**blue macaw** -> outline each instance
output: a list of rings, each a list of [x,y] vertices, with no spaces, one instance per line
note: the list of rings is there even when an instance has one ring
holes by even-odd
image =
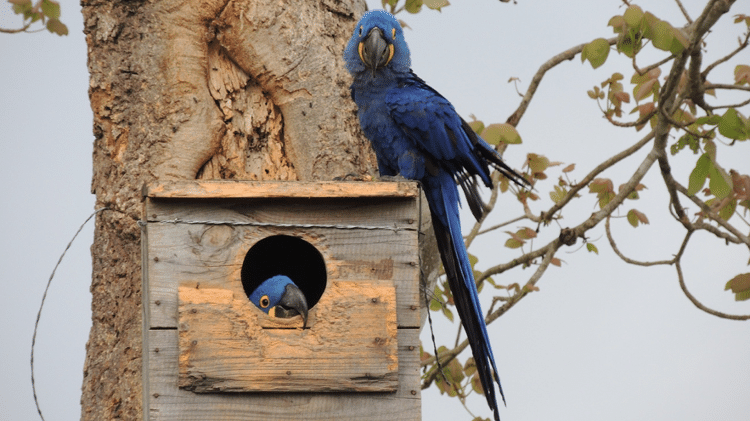
[[[490,165],[519,185],[529,183],[504,163],[498,153],[476,134],[456,112],[452,104],[410,70],[410,54],[401,26],[391,14],[381,10],[368,12],[359,20],[344,52],[345,65],[353,77],[351,94],[358,107],[359,124],[374,148],[381,177],[399,176],[418,181],[422,184],[429,206],[440,253],[454,301],[469,341],[486,398],[496,420],[499,416],[493,379],[497,383],[501,398],[505,401],[494,360],[472,270],[462,237],[459,219],[459,197],[457,184],[461,186],[473,215],[479,220],[485,208],[478,191],[476,176],[488,187],[492,187]]]
[[[303,319],[303,327],[306,327],[308,315],[308,305],[304,294],[290,278],[284,275],[276,275],[262,282],[249,296],[250,301],[263,311],[268,314],[275,317],[289,318],[299,314]]]

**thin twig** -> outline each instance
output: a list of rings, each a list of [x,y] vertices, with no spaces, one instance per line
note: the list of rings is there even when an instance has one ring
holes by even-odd
[[[709,230],[714,234],[730,242],[738,244],[743,243],[750,248],[750,238],[749,238],[714,212],[706,203],[699,199],[694,195],[689,195],[686,188],[676,181],[674,183],[675,189],[684,195],[694,203],[701,208],[705,215],[735,236],[733,237],[719,231],[714,232],[709,229],[710,225],[705,224],[699,228]]]
[[[517,126],[523,116],[531,101],[546,72],[564,61],[571,60],[577,55],[581,53],[582,49],[589,43],[584,43],[569,49],[553,57],[540,66],[533,78],[521,102],[515,112],[505,121],[512,126]],[[606,40],[610,45],[614,45],[617,41],[617,36]]]
[[[633,67],[637,73],[641,76],[658,67],[662,65],[675,58],[673,54],[658,62],[648,66],[646,68],[642,69],[639,68],[636,63],[636,55],[634,54],[632,59],[632,63]]]
[[[686,296],[696,307],[705,312],[714,316],[731,320],[750,320],[750,315],[733,315],[717,311],[709,308],[704,305],[693,296],[688,290],[686,286],[682,272],[681,265],[678,260],[675,265],[679,281],[680,287]]]
[[[675,263],[675,259],[669,260],[652,261],[646,262],[636,260],[629,258],[623,254],[621,252],[617,246],[612,235],[610,227],[610,219],[609,215],[605,220],[605,229],[607,237],[612,248],[616,255],[620,258],[627,263],[640,266],[670,265]]]
[[[477,236],[493,231],[524,219],[528,219],[526,215],[523,215],[507,221],[493,226],[484,230],[478,231]]]
[[[566,206],[568,202],[574,198],[577,193],[585,187],[598,175],[605,170],[611,167],[622,160],[632,155],[654,138],[654,131],[652,130],[642,139],[630,147],[611,157],[597,166],[580,182],[572,186],[564,198],[560,202],[555,204],[547,211],[543,214],[545,220],[551,220],[554,214]]]
[[[646,122],[656,114],[656,110],[655,110],[633,122],[619,122],[613,119],[612,116],[605,113],[605,118],[612,124],[618,127],[624,128],[635,127],[645,124]]]
[[[715,109],[734,108],[739,108],[747,105],[750,104],[750,97],[749,99],[740,103],[736,104],[717,106],[713,106],[712,109],[717,110]]]
[[[727,84],[714,84],[713,83],[705,85],[705,89],[716,89],[737,90],[750,91],[750,86],[739,85]]]
[[[750,38],[750,32],[749,30],[745,37],[744,41],[741,42],[737,49],[731,52],[726,56],[719,59],[705,68],[702,72],[701,75],[704,80],[706,79],[708,74],[717,66],[727,61],[733,57],[739,52],[748,46]]]
[[[0,28],[0,33],[5,33],[12,34],[21,32],[25,32],[30,26],[33,22],[28,23],[22,27],[17,29],[8,29]]]

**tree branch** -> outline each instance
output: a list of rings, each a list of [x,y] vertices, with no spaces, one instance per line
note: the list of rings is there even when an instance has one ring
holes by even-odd
[[[705,80],[710,72],[717,66],[727,61],[733,57],[739,52],[745,48],[746,48],[750,39],[750,32],[749,30],[745,37],[744,41],[741,42],[737,49],[731,52],[726,56],[719,59],[705,68],[701,74],[702,78]]]
[[[676,181],[674,183],[675,189],[684,195],[694,203],[701,208],[705,215],[716,222],[725,229],[735,236],[733,237],[728,235],[718,230],[714,231],[708,227],[716,228],[707,224],[701,224],[700,228],[711,232],[719,237],[736,244],[744,243],[750,250],[750,238],[739,231],[739,230],[717,215],[706,203],[699,199],[694,195],[689,195],[686,188]],[[695,228],[698,228],[697,223]]]
[[[616,244],[613,238],[610,227],[610,221],[611,217],[609,215],[605,220],[605,229],[607,237],[612,248],[616,255],[621,258],[624,262],[635,265],[642,266],[669,265],[675,263],[675,259],[670,260],[666,260],[645,262],[635,260],[627,257],[621,253]]]
[[[637,73],[642,76],[652,70],[662,65],[675,58],[675,56],[671,55],[662,60],[647,67],[643,69],[638,68],[636,61],[636,56],[634,53],[632,60],[632,64]]]
[[[750,315],[732,315],[714,310],[709,308],[704,305],[693,296],[688,290],[686,286],[682,272],[680,261],[678,260],[675,265],[679,281],[680,286],[682,290],[686,296],[696,307],[705,312],[714,316],[731,320],[750,320]]]
[[[546,221],[551,220],[553,215],[560,210],[570,202],[580,190],[587,186],[596,176],[625,158],[629,157],[636,152],[655,137],[653,130],[635,144],[608,159],[594,168],[582,181],[572,186],[571,189],[562,200],[554,205],[547,211],[542,214],[542,219]]]
[[[516,110],[505,122],[515,127],[520,121],[523,116],[546,72],[562,62],[568,60],[572,60],[576,55],[580,54],[582,50],[588,43],[584,43],[569,49],[561,53],[556,55],[540,66],[533,78],[521,102]],[[617,36],[606,40],[610,45],[614,45],[617,41]]]
[[[0,28],[0,33],[6,33],[10,34],[24,32],[29,28],[32,23],[33,22],[30,22],[18,29],[8,29]]]
[[[707,84],[704,89],[720,89],[735,90],[739,90],[750,91],[750,86],[744,86],[729,84]]]
[[[549,266],[555,252],[562,244],[555,240],[543,249],[544,258],[537,269],[526,284],[535,285]],[[530,292],[527,288],[515,294],[502,306],[489,314],[485,319],[487,326],[504,314]],[[444,366],[458,356],[469,344],[467,338],[456,347],[446,352],[440,354],[440,363]],[[421,388],[424,389],[429,387],[439,373],[437,369],[437,365],[424,376]],[[434,364],[437,359],[435,355],[421,362],[421,366],[424,367]]]

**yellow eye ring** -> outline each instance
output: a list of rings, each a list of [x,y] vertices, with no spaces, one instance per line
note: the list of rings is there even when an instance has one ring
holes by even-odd
[[[392,28],[392,39],[395,40],[396,38],[396,28]]]
[[[260,307],[264,309],[268,307],[269,307],[270,303],[269,297],[266,295],[265,295],[261,297],[259,301]]]
[[[363,26],[360,26],[359,31],[359,35],[362,36],[363,34]]]

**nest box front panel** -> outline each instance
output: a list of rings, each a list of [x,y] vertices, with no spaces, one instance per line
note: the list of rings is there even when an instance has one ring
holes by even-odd
[[[147,244],[144,271],[147,276],[147,324],[152,328],[177,328],[179,332],[179,386],[197,392],[274,391],[397,391],[399,384],[399,329],[419,328],[417,208],[412,199],[337,198],[305,199],[291,197],[267,199],[149,199],[146,206],[147,224]],[[253,246],[276,236],[301,239],[320,253],[325,270],[324,286],[317,302],[311,306],[305,330],[299,315],[289,319],[271,318],[247,299],[245,272],[285,270],[279,260],[293,268],[300,261],[294,257],[300,250],[290,246],[288,256],[272,258],[261,253],[252,261],[248,253]]]

